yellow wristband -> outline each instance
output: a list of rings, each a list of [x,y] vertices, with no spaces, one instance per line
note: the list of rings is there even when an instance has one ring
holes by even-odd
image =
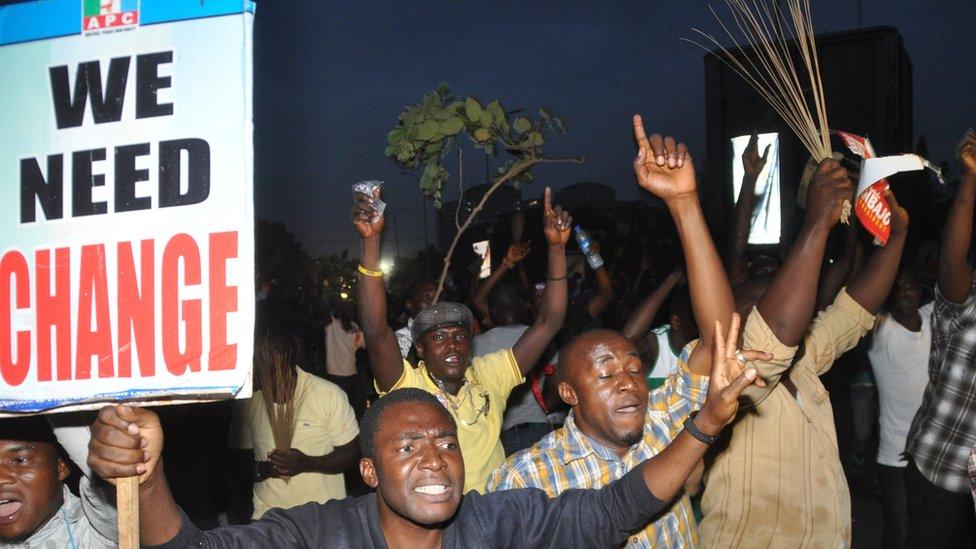
[[[385,275],[382,271],[376,271],[370,270],[365,267],[360,263],[357,268],[358,272],[367,276],[381,278]]]

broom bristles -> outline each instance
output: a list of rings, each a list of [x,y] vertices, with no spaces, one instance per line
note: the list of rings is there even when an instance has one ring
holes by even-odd
[[[809,0],[787,0],[789,20],[777,4],[770,5],[769,0],[725,0],[734,21],[750,49],[744,48],[710,5],[710,10],[732,42],[731,51],[711,35],[695,28],[691,29],[716,46],[715,55],[732,70],[741,76],[786,122],[809,152],[819,161],[831,157],[829,130]],[[790,42],[794,42],[802,64],[795,62],[790,51]],[[712,50],[694,40],[682,38],[708,52]],[[808,84],[810,102],[806,99],[804,83]]]
[[[302,394],[296,394],[297,381],[292,375],[292,358],[289,353],[274,349],[265,338],[258,343],[256,355],[256,368],[262,391],[262,399],[269,420],[276,450],[283,451],[291,448],[295,425],[295,412],[301,400]]]

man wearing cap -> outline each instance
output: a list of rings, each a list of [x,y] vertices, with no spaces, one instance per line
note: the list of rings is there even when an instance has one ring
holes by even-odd
[[[358,289],[358,304],[372,371],[379,391],[384,394],[398,388],[417,387],[435,395],[456,420],[459,440],[465,463],[464,491],[483,491],[489,473],[502,464],[505,457],[500,435],[505,404],[512,389],[524,381],[524,376],[538,360],[551,340],[562,326],[566,310],[567,296],[565,246],[570,234],[571,219],[568,213],[551,206],[551,190],[546,188],[544,200],[544,231],[549,247],[546,291],[536,321],[511,348],[472,359],[471,339],[472,313],[465,305],[447,302],[436,303],[417,313],[412,326],[413,341],[419,360],[418,367],[414,368],[404,360],[394,334],[387,322],[385,288],[379,267],[381,236],[385,219],[374,212],[370,202],[379,196],[377,189],[373,197],[358,193],[353,210],[353,223],[363,240]]]

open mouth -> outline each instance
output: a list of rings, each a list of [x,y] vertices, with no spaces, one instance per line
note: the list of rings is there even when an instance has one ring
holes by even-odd
[[[637,413],[641,411],[641,405],[637,403],[633,403],[635,404],[630,404],[616,408],[615,412],[621,414],[633,414]]]
[[[12,521],[15,515],[19,512],[22,507],[22,501],[6,499],[4,500],[0,500],[0,522],[8,522]]]
[[[453,365],[459,365],[461,361],[460,355],[456,354],[452,354],[445,357],[444,362]]]
[[[433,484],[431,485],[419,486],[414,488],[415,492],[424,494],[429,495],[442,495],[448,492],[449,490],[448,486],[442,485]]]

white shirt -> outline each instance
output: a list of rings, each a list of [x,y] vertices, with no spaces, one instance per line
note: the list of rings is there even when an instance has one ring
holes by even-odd
[[[326,370],[328,374],[338,376],[351,376],[357,374],[355,357],[356,349],[364,347],[364,339],[362,331],[356,323],[351,323],[351,329],[346,331],[339,320],[333,320],[325,329],[326,355]]]
[[[897,322],[887,313],[879,316],[875,326],[872,343],[868,351],[868,356],[872,366],[879,393],[880,415],[880,438],[877,460],[879,464],[896,467],[905,467],[907,462],[900,457],[905,449],[907,436],[913,419],[922,402],[924,390],[928,382],[928,366],[931,343],[931,316],[934,304],[929,303],[919,308],[921,326],[919,332],[912,332]]]

